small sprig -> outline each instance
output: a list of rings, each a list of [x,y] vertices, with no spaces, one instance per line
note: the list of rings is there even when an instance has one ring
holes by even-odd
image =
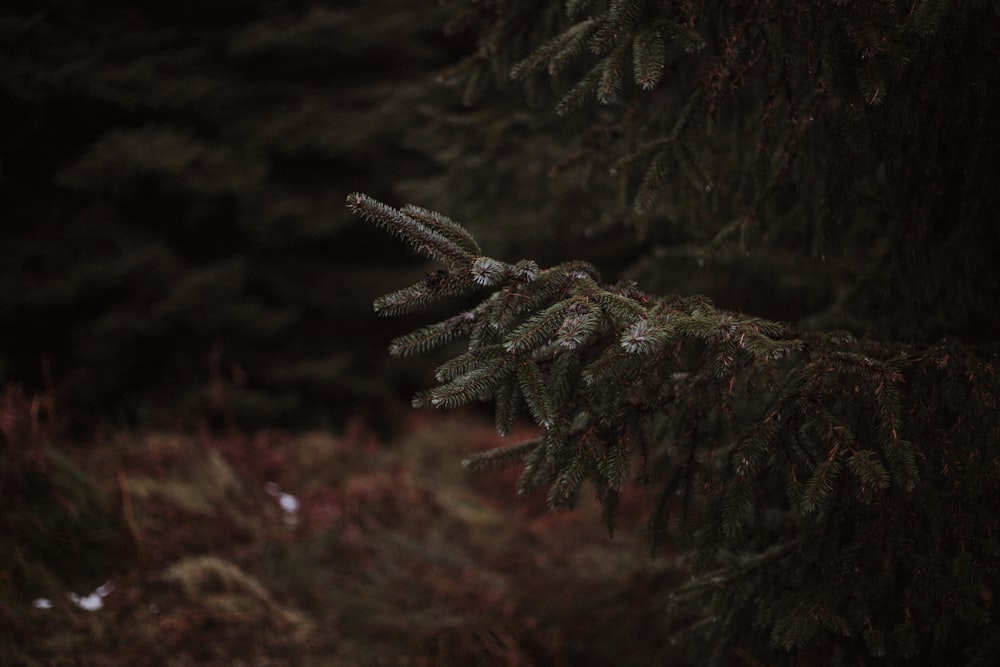
[[[476,258],[478,247],[470,235],[460,226],[443,216],[437,216],[417,207],[411,206],[404,210],[395,209],[360,193],[353,193],[347,197],[348,207],[354,212],[408,243],[419,251],[452,267],[469,267]]]

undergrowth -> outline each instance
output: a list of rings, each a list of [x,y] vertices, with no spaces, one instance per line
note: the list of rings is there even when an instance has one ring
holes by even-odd
[[[485,450],[499,445],[491,424],[473,414],[412,416],[386,441],[357,419],[343,433],[270,431],[214,433],[204,431],[119,433],[83,443],[64,442],[50,432],[40,402],[8,389],[2,405],[3,529],[0,562],[0,665],[493,665],[656,664],[671,656],[661,594],[678,571],[669,557],[650,560],[644,543],[642,500],[634,495],[624,499],[622,522],[613,539],[600,530],[600,509],[585,502],[574,512],[550,512],[544,497],[517,498],[511,472],[475,477],[461,469],[460,458],[472,448]]]

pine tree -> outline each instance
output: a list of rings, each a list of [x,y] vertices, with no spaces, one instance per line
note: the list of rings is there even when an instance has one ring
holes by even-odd
[[[0,116],[0,215],[4,230],[0,290],[0,384],[17,383],[36,393],[55,387],[60,407],[88,426],[108,420],[121,424],[186,421],[225,406],[243,426],[328,423],[332,411],[350,412],[360,400],[379,400],[389,385],[381,347],[362,353],[367,300],[358,298],[360,285],[411,269],[379,249],[365,252],[356,221],[341,207],[341,188],[391,193],[391,180],[428,167],[424,159],[397,147],[409,116],[450,46],[438,37],[439,9],[396,12],[397,4],[380,0],[346,8],[319,2],[252,2],[119,8],[104,2],[76,12],[59,2],[6,3],[0,10]],[[382,265],[374,269],[364,261],[378,256]]]
[[[566,260],[548,268],[528,259],[513,263],[486,256],[468,230],[445,215],[412,205],[397,209],[359,193],[348,196],[348,207],[441,264],[421,281],[375,300],[379,315],[407,314],[453,296],[475,305],[392,341],[390,351],[401,358],[462,342],[464,347],[436,370],[438,385],[417,395],[413,404],[447,409],[484,401],[492,403],[499,433],[509,433],[521,413],[539,425],[538,438],[467,458],[470,470],[521,465],[520,493],[544,490],[553,509],[573,506],[588,487],[602,504],[609,532],[623,487],[636,482],[649,492],[649,547],[682,553],[693,578],[663,597],[692,664],[872,664],[881,662],[990,664],[1000,644],[995,595],[1000,578],[1000,546],[994,501],[1000,496],[1000,427],[996,295],[998,139],[997,91],[1000,3],[916,2],[536,2],[469,3],[457,24],[476,26],[477,51],[452,72],[466,102],[487,108],[431,115],[439,146],[463,141],[461,119],[488,136],[518,129],[515,139],[474,154],[490,168],[479,173],[461,158],[431,198],[462,201],[491,218],[531,216],[532,234],[562,216],[600,226],[618,219],[636,231],[631,275],[680,255],[721,267],[727,258],[751,256],[779,275],[784,269],[836,280],[827,297],[786,324],[719,306],[702,294],[646,291],[630,280],[605,281],[592,263]],[[546,159],[557,173],[583,164],[588,194],[572,201],[573,188],[538,184],[533,165]],[[517,237],[526,226],[510,223],[499,231]],[[506,192],[497,185],[526,184],[525,192]]]

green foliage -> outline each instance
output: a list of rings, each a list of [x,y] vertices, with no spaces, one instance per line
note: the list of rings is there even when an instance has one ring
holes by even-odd
[[[620,492],[632,481],[641,484],[656,499],[648,528],[651,550],[684,549],[695,578],[675,593],[675,614],[690,621],[688,650],[693,661],[722,660],[733,652],[760,660],[795,663],[795,654],[831,656],[848,664],[875,658],[936,660],[957,650],[967,657],[998,639],[991,593],[998,580],[995,533],[1000,529],[993,507],[1000,467],[1000,384],[997,347],[974,348],[951,342],[930,345],[875,342],[840,332],[815,333],[717,308],[704,298],[648,295],[629,284],[606,285],[593,270],[575,262],[524,274],[510,264],[478,256],[441,253],[397,210],[351,194],[349,204],[381,226],[391,226],[414,247],[449,260],[447,272],[473,289],[482,286],[473,268],[484,263],[498,267],[490,292],[469,310],[438,325],[455,331],[448,341],[466,340],[468,348],[438,370],[439,386],[424,393],[418,403],[445,408],[494,401],[497,431],[509,434],[520,408],[543,430],[539,438],[472,456],[465,467],[483,470],[524,464],[518,490],[525,495],[545,485],[550,508],[574,508],[585,485],[592,487],[612,531]]]
[[[502,252],[538,254],[548,241],[618,272],[624,268],[646,285],[713,261],[719,270],[697,272],[702,283],[690,291],[708,294],[731,309],[752,309],[732,293],[722,271],[739,272],[765,254],[785,270],[755,275],[746,284],[758,315],[811,320],[816,328],[930,342],[945,334],[986,342],[1000,333],[993,297],[1000,289],[993,261],[1000,247],[996,226],[978,223],[1000,204],[991,185],[1000,175],[993,144],[1000,133],[993,109],[1000,105],[993,81],[1000,69],[996,42],[1000,21],[994,2],[731,2],[711,3],[622,1],[581,3],[544,0],[532,3],[475,3],[467,10],[479,17],[469,32],[477,57],[498,67],[496,90],[484,94],[474,109],[435,113],[428,131],[435,139],[416,144],[438,158],[445,175],[413,182],[405,193],[482,223],[472,230]],[[812,303],[797,301],[774,283],[811,285]],[[524,87],[522,98],[510,90],[507,74]],[[530,210],[531,225],[515,222]],[[638,232],[630,240],[619,223]]]

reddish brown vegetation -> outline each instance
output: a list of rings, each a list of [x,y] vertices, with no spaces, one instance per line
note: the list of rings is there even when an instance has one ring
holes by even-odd
[[[459,464],[464,453],[500,444],[487,422],[473,415],[416,414],[410,417],[393,440],[384,443],[358,419],[339,436],[320,432],[134,433],[83,444],[50,443],[36,436],[14,440],[12,423],[32,414],[30,400],[8,392],[4,402],[5,478],[25,473],[8,457],[15,447],[28,448],[36,461],[60,452],[93,482],[108,521],[119,528],[117,541],[88,545],[79,534],[66,553],[100,549],[110,588],[99,611],[81,610],[66,597],[70,591],[85,595],[95,580],[52,571],[34,581],[18,563],[5,561],[5,579],[16,570],[24,580],[3,596],[5,616],[22,619],[16,645],[3,645],[3,658],[28,664],[171,665],[175,664],[558,665],[612,663],[626,642],[637,665],[665,656],[667,642],[658,626],[656,580],[674,576],[667,559],[650,560],[645,552],[638,490],[623,501],[622,528],[612,540],[603,530],[598,510],[585,501],[577,512],[549,512],[544,497],[516,497],[516,470],[471,476]],[[32,562],[34,547],[23,539],[8,545],[16,562]],[[300,505],[291,513],[279,505],[280,493],[292,494]],[[49,598],[52,608],[35,608],[33,599]]]

